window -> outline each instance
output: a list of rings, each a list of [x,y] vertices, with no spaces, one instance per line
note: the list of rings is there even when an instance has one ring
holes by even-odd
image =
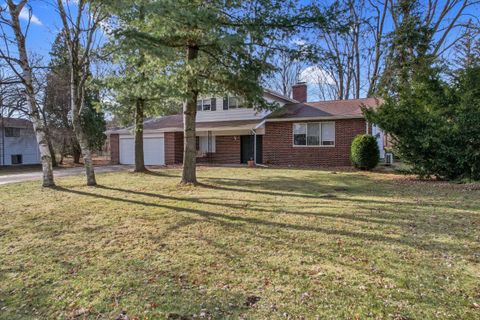
[[[10,127],[5,127],[5,137],[20,137],[20,128]]]
[[[215,153],[216,149],[215,136],[202,136],[198,137],[198,151],[200,151],[202,153]]]
[[[333,146],[335,143],[335,123],[331,122],[322,123],[321,126],[322,131],[321,133],[322,145],[327,146]]]
[[[11,155],[11,161],[12,165],[21,164],[22,164],[23,160],[22,162],[22,156],[21,154],[17,154],[15,155]]]
[[[307,125],[305,124],[294,124],[293,127],[294,141],[294,145],[306,145],[306,137]]]
[[[335,122],[321,122],[319,123],[293,123],[293,142],[294,146],[335,146]]]
[[[243,108],[243,101],[241,98],[237,97],[224,97],[223,106],[223,110],[226,110],[239,108]]]
[[[214,98],[210,98],[212,99],[208,99],[198,100],[197,103],[197,111],[215,111],[216,109],[216,99]]]

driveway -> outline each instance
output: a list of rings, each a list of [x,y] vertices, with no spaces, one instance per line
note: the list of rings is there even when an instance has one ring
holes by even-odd
[[[20,182],[27,181],[37,180],[41,180],[42,176],[42,171],[35,171],[37,172],[14,173],[0,176],[0,185]],[[73,168],[54,169],[54,177],[61,177],[68,176],[83,175],[85,171],[84,167],[77,167]],[[123,171],[128,170],[134,167],[127,165],[111,165],[107,166],[95,166],[95,173],[103,173]]]

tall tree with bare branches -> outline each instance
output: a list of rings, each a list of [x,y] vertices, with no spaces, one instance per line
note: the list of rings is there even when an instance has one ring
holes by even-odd
[[[84,161],[87,179],[87,185],[92,186],[96,185],[96,181],[92,159],[92,152],[89,144],[87,132],[82,125],[82,115],[86,107],[86,93],[89,80],[91,76],[90,67],[92,55],[99,45],[99,34],[100,24],[105,20],[107,16],[103,11],[100,3],[92,4],[85,0],[72,1],[66,0],[57,0],[57,10],[61,19],[63,26],[64,37],[69,54],[71,112],[73,128],[81,149]]]
[[[41,157],[43,177],[42,186],[47,187],[51,187],[55,186],[52,167],[52,156],[50,152],[45,125],[37,98],[37,92],[35,88],[33,67],[28,55],[26,45],[26,40],[32,15],[31,8],[28,8],[29,16],[28,22],[25,28],[22,28],[19,18],[21,11],[27,8],[27,0],[23,0],[17,3],[12,0],[6,0],[7,8],[0,8],[0,14],[1,36],[5,46],[0,47],[0,57],[9,67],[12,72],[21,83],[23,87],[24,95],[28,114],[31,121],[32,121]],[[11,39],[5,28],[10,28],[13,34],[13,38]],[[9,49],[13,46],[14,50]]]

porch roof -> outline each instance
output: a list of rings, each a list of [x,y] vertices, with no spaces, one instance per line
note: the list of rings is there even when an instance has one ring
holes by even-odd
[[[220,121],[198,122],[196,124],[196,131],[215,131],[238,130],[248,130],[253,129],[259,125],[263,120],[261,119],[252,119],[248,120],[242,120]],[[174,132],[183,131],[183,114],[176,114],[178,115],[165,116],[144,121],[144,131]],[[134,128],[132,127],[113,130],[111,130],[107,133],[128,133]]]

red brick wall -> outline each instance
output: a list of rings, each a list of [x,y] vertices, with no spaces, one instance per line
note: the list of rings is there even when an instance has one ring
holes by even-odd
[[[294,122],[267,122],[263,142],[263,156],[264,163],[269,164],[300,166],[350,166],[350,149],[351,143],[354,137],[359,134],[365,134],[366,130],[366,124],[364,119],[347,119],[343,120],[335,120],[335,147],[293,147],[293,138],[292,131]]]
[[[110,134],[109,140],[110,148],[110,163],[113,164],[119,164],[119,134]]]
[[[197,163],[206,163],[208,162],[224,164],[233,164],[240,163],[240,136],[216,136],[216,152],[211,154],[209,158],[205,157],[197,157]],[[183,132],[165,132],[165,163],[168,165],[183,163]]]
[[[307,101],[307,84],[305,83],[300,83],[292,86],[292,98],[302,103]]]
[[[216,148],[216,152],[211,154],[209,158],[205,157],[197,158],[197,162],[202,163],[209,162],[223,164],[239,164],[241,159],[240,152],[240,136],[216,136],[215,139]]]
[[[183,162],[183,132],[167,132],[164,134],[165,150],[165,163],[168,165],[179,164]]]

